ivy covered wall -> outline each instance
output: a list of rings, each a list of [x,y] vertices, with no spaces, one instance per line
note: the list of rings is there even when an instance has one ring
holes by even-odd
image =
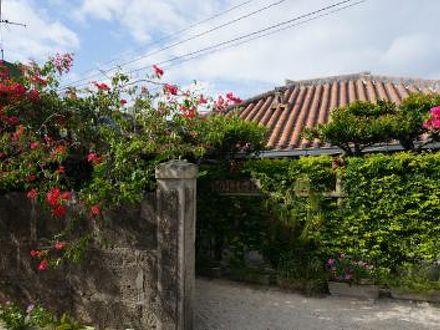
[[[365,260],[375,265],[374,276],[376,280],[387,282],[409,266],[434,265],[440,258],[440,168],[440,153],[417,153],[403,152],[394,154],[375,154],[362,157],[348,157],[337,169],[332,158],[325,156],[275,160],[264,159],[218,165],[209,167],[199,182],[198,243],[199,266],[206,264],[207,254],[211,263],[221,261],[224,265],[233,260],[233,265],[243,264],[246,251],[259,251],[281,276],[292,279],[313,280],[325,278],[325,263],[328,258],[339,253],[345,253]],[[261,187],[261,196],[224,196],[211,192],[210,183],[220,178],[244,178],[257,179]],[[339,206],[336,198],[327,198],[324,193],[335,189],[336,173],[340,175],[345,198]],[[309,182],[308,196],[298,196],[298,182]],[[224,261],[226,248],[228,259]]]

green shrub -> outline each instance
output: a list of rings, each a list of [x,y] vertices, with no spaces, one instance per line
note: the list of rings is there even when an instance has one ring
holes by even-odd
[[[411,95],[403,101],[401,105],[397,106],[393,103],[381,101],[374,103],[361,101],[352,103],[344,107],[332,109],[331,122],[312,128],[306,128],[304,132],[305,136],[310,140],[318,139],[325,143],[329,143],[339,147],[348,155],[355,155],[359,156],[366,147],[379,143],[387,143],[395,140],[399,141],[403,148],[407,150],[414,150],[414,142],[422,133],[426,132],[423,123],[432,107],[440,104],[440,96],[433,94],[428,95],[415,93]]]
[[[78,330],[86,329],[88,328],[72,320],[67,314],[63,314],[59,319],[53,314],[40,305],[29,305],[25,310],[13,303],[9,302],[5,304],[0,304],[0,320],[8,330],[30,330],[34,329],[67,330]]]
[[[374,266],[374,278],[387,282],[387,278],[404,276],[399,270],[406,264],[432,263],[440,259],[440,178],[440,153],[416,153],[402,152],[388,155],[379,154],[347,158],[345,167],[337,170],[342,176],[343,190],[347,196],[339,206],[334,199],[325,198],[322,193],[334,189],[336,173],[332,169],[330,156],[306,157],[294,160],[250,160],[238,166],[234,165],[235,170],[231,173],[228,168],[208,170],[209,174],[200,181],[199,215],[199,239],[215,235],[226,246],[233,246],[238,252],[253,249],[260,250],[284,278],[305,280],[311,277],[322,278],[320,269],[311,265],[319,259],[322,267],[328,258],[341,252],[371,262]],[[263,198],[226,197],[213,194],[213,199],[205,193],[214,172],[217,179],[223,177],[245,177],[259,179]],[[295,183],[297,178],[309,177],[310,188],[309,197],[300,197],[295,194]]]

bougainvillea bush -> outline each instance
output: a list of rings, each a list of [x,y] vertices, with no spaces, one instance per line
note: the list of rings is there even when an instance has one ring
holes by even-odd
[[[24,190],[31,201],[43,205],[54,218],[64,219],[79,217],[101,217],[103,211],[123,205],[139,204],[146,190],[154,189],[154,169],[158,163],[180,157],[199,162],[208,155],[218,155],[216,149],[220,148],[222,153],[233,152],[251,152],[261,146],[265,133],[264,129],[252,123],[246,123],[232,116],[228,122],[219,119],[217,115],[232,106],[238,105],[242,101],[232,93],[213,99],[162,81],[163,70],[154,65],[144,79],[134,81],[121,72],[114,75],[109,82],[91,82],[89,86],[81,90],[73,88],[60,88],[59,77],[69,71],[73,61],[72,54],[57,55],[41,66],[35,63],[17,65],[22,74],[12,77],[5,66],[0,66],[0,193]],[[39,261],[38,269],[42,271],[67,259],[76,259],[76,254],[71,251],[72,244],[64,235],[59,235],[43,249],[34,249],[30,254]],[[200,110],[210,110],[210,116],[199,116]],[[77,244],[84,245],[84,239]]]

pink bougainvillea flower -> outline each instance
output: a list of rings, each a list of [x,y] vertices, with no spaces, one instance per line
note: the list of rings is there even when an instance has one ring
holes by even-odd
[[[202,104],[207,104],[208,100],[202,95],[200,95],[198,101],[199,104],[204,105]]]
[[[56,242],[54,245],[54,249],[58,251],[60,251],[64,249],[65,245],[65,243],[57,241]]]
[[[71,193],[66,191],[67,192],[63,192],[60,196],[61,199],[65,201],[69,200],[71,197]]]
[[[430,112],[432,116],[436,116],[440,117],[440,106],[435,106],[437,107],[433,107],[430,111]]]
[[[61,174],[65,173],[65,169],[64,166],[62,166],[60,165],[55,172],[59,174]]]
[[[222,111],[228,106],[228,102],[226,101],[222,95],[219,95],[217,99],[214,103],[215,109],[218,111]]]
[[[51,57],[51,61],[58,73],[58,74],[62,75],[61,74],[69,72],[73,64],[73,55],[72,53],[68,53],[62,54],[57,53],[52,59]]]
[[[27,198],[31,200],[35,200],[38,195],[38,193],[37,189],[34,188],[30,190],[27,194]]]
[[[43,261],[42,259],[38,265],[38,269],[39,271],[43,271],[47,270],[48,267],[48,263],[47,259],[43,259]]]
[[[94,82],[94,84],[97,88],[99,90],[105,91],[109,91],[110,89],[110,88],[106,83],[102,83]]]
[[[93,205],[90,209],[90,215],[93,217],[99,216],[101,214],[101,210],[99,204],[97,204]]]
[[[58,217],[60,218],[65,216],[67,213],[67,208],[63,205],[56,205],[56,206],[52,208],[52,212],[53,216]]]
[[[440,118],[438,119],[434,119],[432,120],[432,124],[431,124],[434,129],[440,129]]]
[[[30,255],[33,257],[39,257],[40,255],[40,251],[36,250],[31,250]]]
[[[154,65],[152,66],[155,74],[158,78],[161,78],[162,77],[164,73],[163,69],[162,69],[156,65]]]
[[[87,161],[94,164],[95,165],[100,164],[102,161],[102,157],[100,157],[94,152],[90,152],[87,156]]]
[[[178,90],[177,86],[169,84],[165,84],[164,87],[165,94],[166,93],[173,95],[177,95]]]
[[[238,104],[242,103],[242,101],[239,97],[235,96],[232,92],[230,92],[226,94],[226,98],[230,101],[236,104]]]
[[[39,147],[39,143],[37,142],[32,142],[30,145],[30,149],[33,150],[37,149]]]
[[[127,103],[127,100],[123,99],[120,100],[120,105],[123,106]]]
[[[423,123],[423,127],[426,129],[430,129],[432,124],[432,120],[430,119],[427,120]]]

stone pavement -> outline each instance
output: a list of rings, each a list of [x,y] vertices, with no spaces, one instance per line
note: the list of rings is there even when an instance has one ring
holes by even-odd
[[[440,306],[426,303],[416,303],[386,299],[382,299],[375,302],[328,296],[320,298],[312,297],[307,297],[297,294],[283,292],[275,288],[256,287],[223,280],[213,280],[198,278],[196,282],[196,330],[218,329],[227,330],[330,330],[349,330],[353,329],[366,330],[422,330],[427,329],[431,330],[440,329]]]

